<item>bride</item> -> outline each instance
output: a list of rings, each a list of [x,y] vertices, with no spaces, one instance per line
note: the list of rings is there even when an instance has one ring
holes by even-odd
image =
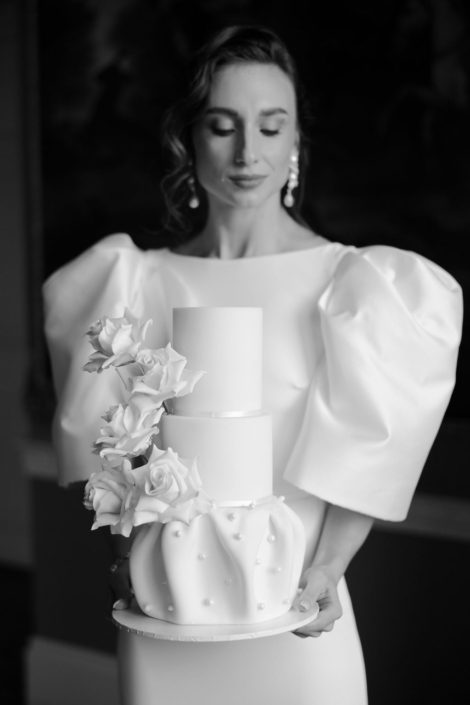
[[[103,399],[120,392],[105,374],[92,380],[81,369],[87,354],[83,333],[90,321],[125,304],[143,318],[153,318],[152,343],[157,347],[167,343],[173,306],[260,306],[264,312],[265,408],[272,414],[274,435],[274,492],[283,496],[304,522],[308,546],[297,604],[302,611],[319,602],[319,616],[299,631],[250,641],[196,644],[164,642],[120,631],[118,655],[123,705],[193,704],[366,705],[366,679],[359,637],[344,577],[349,563],[367,538],[375,518],[396,521],[404,520],[429,449],[436,435],[453,388],[462,317],[460,287],[450,275],[418,254],[384,246],[357,248],[330,241],[310,229],[300,217],[301,195],[307,161],[302,93],[293,60],[279,37],[267,28],[246,26],[225,28],[196,54],[190,86],[165,121],[165,143],[174,165],[164,181],[168,228],[175,233],[174,246],[142,252],[125,233],[108,236],[52,275],[44,285],[46,330],[59,400],[55,419],[54,436],[63,484],[87,479],[91,471],[90,444],[97,435]],[[112,576],[117,608],[126,608],[130,595],[126,575],[126,545],[116,542]]]

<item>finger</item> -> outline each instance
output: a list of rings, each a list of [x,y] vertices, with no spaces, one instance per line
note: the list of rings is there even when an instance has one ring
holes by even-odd
[[[316,617],[302,627],[302,631],[306,631],[310,633],[314,631],[319,632],[332,630],[335,622],[342,616],[342,610],[341,605],[338,600],[334,599],[330,600],[327,599],[323,600],[319,600],[319,611]],[[312,605],[312,601],[307,596],[305,592],[301,597],[298,607],[299,611],[306,611]]]
[[[298,637],[304,639],[309,637],[309,634],[305,634],[298,630],[292,632],[293,635]]]
[[[301,612],[308,612],[318,607],[318,603],[307,595],[306,593],[303,593],[299,599],[294,605],[294,608],[298,609],[300,613]]]
[[[293,632],[294,635],[304,639],[307,638],[312,637],[316,638],[322,635],[322,631],[307,631],[306,628],[302,628],[301,630],[297,630]]]
[[[319,615],[306,626],[309,630],[322,631],[331,631],[337,619],[341,617],[342,612],[335,606],[331,606],[320,610]]]
[[[123,610],[127,609],[130,605],[130,600],[127,600],[123,598],[118,598],[113,604],[113,610]]]
[[[302,627],[294,633],[304,637],[309,636],[318,636],[324,632],[330,632],[333,630],[335,623],[333,622],[329,623],[324,626],[321,626],[321,623],[319,624],[317,619]]]
[[[309,636],[318,636],[326,632],[330,632],[334,629],[334,625],[329,625],[324,628],[320,629],[319,630],[316,626],[315,628],[311,628],[310,629],[308,625],[307,626],[302,628],[303,629],[305,634]]]
[[[306,612],[321,604],[324,600],[328,593],[325,585],[316,585],[308,584],[304,587],[300,586],[298,590],[297,595],[293,603],[293,608],[302,612]]]

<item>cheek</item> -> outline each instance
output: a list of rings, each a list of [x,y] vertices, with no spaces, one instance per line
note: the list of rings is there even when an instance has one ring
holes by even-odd
[[[289,136],[286,140],[274,140],[265,144],[265,149],[264,151],[266,160],[271,164],[272,168],[286,175],[288,174],[290,159],[295,146],[295,139]]]
[[[195,160],[197,173],[199,181],[203,184],[208,180],[210,181],[219,180],[227,167],[227,163],[230,158],[226,144],[222,143],[217,144],[200,141],[202,142],[195,142]]]
[[[290,158],[292,153],[292,147],[283,145],[282,146],[278,146],[270,151],[266,156],[266,160],[270,163],[272,169],[278,176],[279,180],[287,180],[289,171]]]

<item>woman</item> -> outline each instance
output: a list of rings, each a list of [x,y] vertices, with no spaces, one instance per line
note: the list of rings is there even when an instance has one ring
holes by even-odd
[[[138,315],[155,321],[152,344],[163,345],[168,341],[172,307],[194,305],[263,306],[265,325],[265,405],[273,416],[275,493],[282,494],[304,522],[308,546],[298,606],[306,611],[317,600],[321,609],[318,617],[296,633],[242,642],[197,645],[159,642],[122,632],[118,651],[124,705],[144,705],[169,699],[174,703],[302,703],[363,705],[367,699],[362,653],[344,577],[347,566],[368,535],[375,517],[399,522],[406,515],[421,469],[437,432],[453,388],[461,324],[460,286],[445,271],[415,253],[377,246],[359,249],[328,241],[305,226],[297,214],[305,151],[301,94],[293,61],[277,36],[262,27],[235,27],[224,30],[199,52],[188,91],[166,120],[166,143],[174,158],[174,168],[165,181],[170,226],[182,232],[193,211],[203,225],[173,248],[140,252],[126,235],[109,236],[53,275],[45,285],[46,326],[59,398],[54,435],[62,469],[61,484],[90,476],[89,446],[96,436],[104,400],[112,394],[110,376],[88,377],[81,370],[87,351],[83,333],[90,321],[128,306]],[[126,605],[124,548],[118,546],[113,570],[117,607]]]

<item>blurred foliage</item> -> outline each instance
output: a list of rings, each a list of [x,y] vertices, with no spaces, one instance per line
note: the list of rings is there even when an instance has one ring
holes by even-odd
[[[468,291],[468,231],[470,224],[470,110],[469,103],[470,51],[469,35],[470,5],[463,0],[370,0],[315,2],[304,0],[38,0],[39,52],[43,166],[45,276],[102,236],[114,231],[128,231],[142,247],[168,245],[159,225],[163,206],[158,184],[165,167],[159,145],[161,112],[180,94],[190,53],[216,29],[231,23],[261,23],[278,31],[294,55],[313,107],[315,118],[311,150],[311,167],[306,178],[306,216],[313,228],[334,240],[357,245],[384,243],[418,251],[448,268]],[[463,410],[464,400],[456,394],[454,404]]]

